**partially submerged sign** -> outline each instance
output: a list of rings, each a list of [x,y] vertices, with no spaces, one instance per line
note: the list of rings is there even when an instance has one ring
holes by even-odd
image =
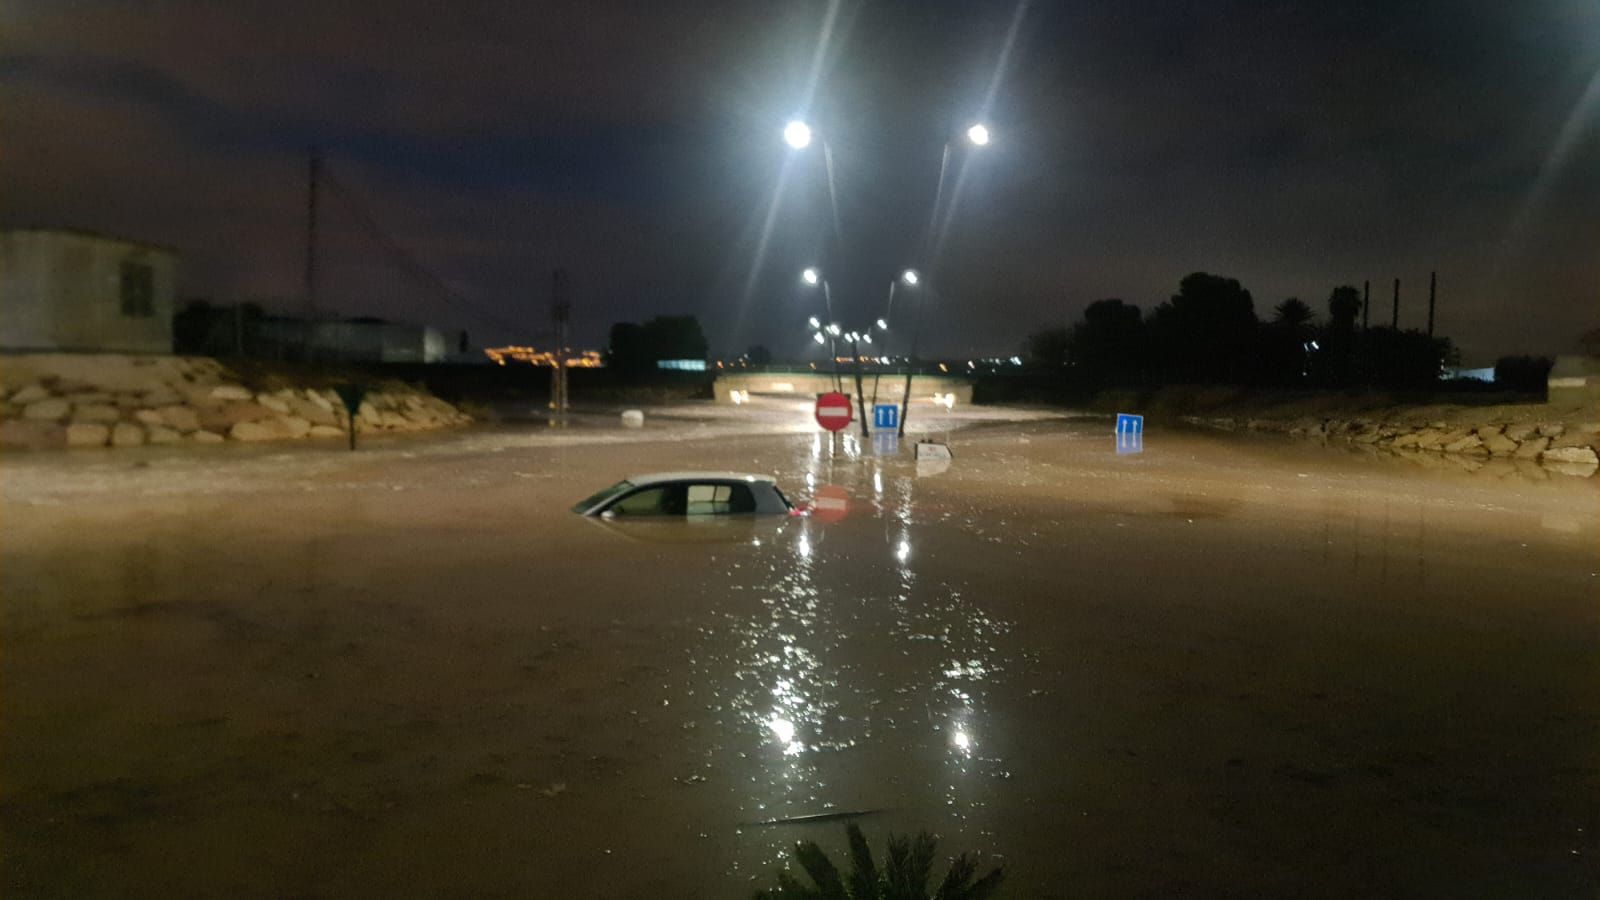
[[[1115,433],[1119,435],[1128,434],[1142,434],[1144,425],[1144,417],[1140,415],[1118,413],[1116,418]]]
[[[335,391],[343,403],[348,413],[347,422],[347,429],[349,440],[349,449],[353,451],[356,445],[356,430],[357,414],[367,391],[365,385],[353,384],[336,386]]]
[[[927,441],[919,441],[915,446],[915,459],[919,461],[935,461],[939,460],[948,461],[953,458],[949,446],[943,443]]]
[[[1142,453],[1142,432],[1121,432],[1116,435],[1116,455],[1125,455]]]

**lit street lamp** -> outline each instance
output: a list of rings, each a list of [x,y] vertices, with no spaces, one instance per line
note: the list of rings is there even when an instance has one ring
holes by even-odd
[[[915,269],[907,269],[902,275],[902,280],[909,286],[916,286],[921,278]]]
[[[981,123],[975,123],[967,129],[966,134],[970,142],[978,146],[986,146],[990,141],[990,133],[987,127]],[[806,137],[809,139],[809,130]]]
[[[820,276],[818,272],[815,268],[806,268],[801,275],[803,281],[807,284],[815,287],[820,281]]]
[[[799,150],[806,148],[812,142],[812,130],[805,122],[798,120],[790,120],[783,129],[783,137],[785,141],[792,149]]]
[[[888,331],[888,325],[885,319],[879,318],[875,323],[879,330],[884,331]]]
[[[813,316],[808,319],[809,326],[814,330],[820,329],[820,322],[818,318]]]

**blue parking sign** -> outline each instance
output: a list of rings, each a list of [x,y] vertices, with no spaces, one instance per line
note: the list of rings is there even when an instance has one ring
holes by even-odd
[[[878,429],[897,429],[899,420],[899,407],[893,404],[876,404],[873,410],[873,417],[874,427]]]
[[[1116,418],[1115,433],[1119,435],[1126,434],[1143,434],[1144,417],[1140,415],[1118,413]]]

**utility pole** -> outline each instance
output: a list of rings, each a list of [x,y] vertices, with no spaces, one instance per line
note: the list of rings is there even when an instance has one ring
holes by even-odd
[[[306,250],[304,280],[305,301],[304,358],[309,361],[313,356],[312,349],[317,311],[317,250],[318,192],[322,161],[319,149],[313,146],[308,152],[308,170]]]
[[[569,401],[567,381],[567,345],[571,306],[567,296],[567,272],[558,268],[552,272],[551,292],[552,300],[552,318],[555,338],[549,408],[557,413],[562,425],[566,424]]]
[[[1363,287],[1362,326],[1363,331],[1367,330],[1369,326],[1370,298],[1370,280],[1365,280]]]
[[[1434,332],[1435,311],[1437,280],[1437,274],[1434,270],[1430,275],[1429,304],[1428,308],[1427,331],[1429,338],[1433,338]]]
[[[1393,297],[1392,318],[1391,329],[1398,331],[1398,314],[1400,299],[1400,278],[1395,278],[1393,284]]]

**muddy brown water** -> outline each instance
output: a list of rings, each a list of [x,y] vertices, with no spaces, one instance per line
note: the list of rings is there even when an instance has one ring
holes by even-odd
[[[0,737],[6,897],[741,897],[766,884],[796,838],[842,846],[842,824],[761,825],[777,818],[860,811],[868,835],[925,828],[1008,869],[1011,896],[1595,896],[1600,780],[1600,494],[1593,479],[1522,480],[1430,471],[1296,445],[1152,431],[1141,454],[1117,455],[1103,422],[1031,422],[956,433],[956,461],[942,472],[806,434],[607,444],[439,436],[350,455],[331,449],[150,457],[138,463],[31,458],[5,465]],[[573,501],[625,473],[682,467],[772,471],[792,495],[836,483],[852,495],[844,520],[609,526],[566,513]]]

